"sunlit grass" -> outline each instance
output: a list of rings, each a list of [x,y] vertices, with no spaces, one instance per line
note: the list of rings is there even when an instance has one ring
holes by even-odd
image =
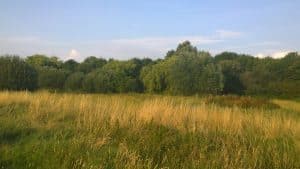
[[[266,106],[243,108],[239,104],[225,107],[213,102],[207,102],[206,98],[141,95],[97,95],[75,94],[51,94],[47,92],[30,93],[26,92],[0,92],[0,99],[0,161],[0,166],[7,168],[295,168],[299,167],[300,139],[300,125],[298,117],[283,109],[270,109]],[[273,102],[292,111],[297,111],[300,104],[296,102],[290,103],[278,100]],[[247,104],[252,102],[247,98]]]
[[[273,102],[277,104],[283,108],[288,109],[299,112],[300,115],[300,103],[295,101],[285,100],[273,100]]]

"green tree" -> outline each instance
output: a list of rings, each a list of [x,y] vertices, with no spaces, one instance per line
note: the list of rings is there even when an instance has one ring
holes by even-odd
[[[62,64],[62,68],[65,70],[67,70],[71,72],[74,72],[78,69],[79,63],[72,59],[66,61]]]
[[[95,70],[94,72],[93,72],[86,74],[82,82],[82,87],[83,91],[90,93],[94,93],[95,92],[94,81],[96,74]]]
[[[242,82],[240,76],[242,72],[241,69],[242,69],[240,64],[238,61],[234,60],[222,60],[224,61],[220,61],[219,64],[221,66],[223,75],[224,75],[224,87],[223,92],[226,94],[243,94],[245,89],[245,87]]]
[[[148,92],[158,92],[156,93],[166,92],[177,95],[177,94],[188,95],[199,93],[199,83],[201,76],[202,71],[206,64],[213,62],[213,59],[208,52],[200,51],[198,52],[197,48],[192,46],[188,40],[178,45],[176,51],[172,51],[168,53],[166,59],[155,64],[144,67],[141,74],[141,78],[145,87]]]
[[[115,72],[107,69],[102,69],[104,68],[97,70],[95,73],[94,79],[93,80],[93,84],[95,92],[100,93],[112,93],[117,92],[117,86],[119,82],[118,83],[117,78],[118,78]]]
[[[23,60],[16,56],[3,56],[5,57],[0,57],[0,90],[35,90],[37,87],[37,71]]]
[[[166,88],[166,75],[165,68],[162,62],[157,64],[145,66],[141,71],[140,79],[141,79],[144,85],[144,87],[147,92],[154,93],[162,93]]]
[[[168,93],[174,94],[178,94],[189,95],[194,94],[198,92],[198,82],[201,75],[201,72],[203,68],[202,63],[203,63],[198,51],[197,52],[197,48],[192,46],[189,41],[186,41],[180,44],[179,44],[173,56],[172,57],[165,60],[166,81],[167,89]]]
[[[213,64],[209,64],[207,65],[206,65],[201,76],[199,83],[199,91],[202,93],[214,94],[218,94],[222,92],[224,87],[224,79],[222,71],[220,66],[217,66]]]
[[[143,88],[142,84],[139,79],[139,74],[140,70],[139,69],[143,66],[139,65],[140,60],[118,61],[111,60],[107,64],[100,68],[95,70],[87,75],[84,81],[83,87],[85,91],[94,91],[100,93],[112,93],[117,92],[115,93],[137,92],[141,92]]]
[[[107,62],[105,59],[99,58],[93,57],[95,56],[91,56],[87,58],[83,61],[83,62],[79,64],[78,69],[78,71],[86,73],[86,74],[92,72],[92,71],[100,68],[104,66]]]
[[[65,81],[68,75],[68,72],[64,70],[60,69],[52,68],[43,68],[39,70],[38,83],[39,88],[45,89],[58,90],[63,90]]]
[[[65,82],[65,86],[64,84],[66,90],[69,91],[81,91],[82,89],[82,83],[85,76],[84,73],[80,72],[76,72],[72,74],[68,76],[68,77]]]
[[[300,81],[300,58],[291,65],[287,68],[287,74],[286,78],[290,79],[291,80]]]
[[[201,75],[201,62],[200,58],[196,56],[191,53],[185,53],[184,55],[178,56],[174,56],[166,61],[166,75],[167,91],[172,94],[176,94],[189,95],[197,93],[198,86],[198,82]]]
[[[37,68],[48,67],[57,68],[61,68],[62,66],[62,61],[61,61],[56,57],[48,57],[44,55],[42,55],[36,54],[38,55],[28,56],[25,60],[26,62],[31,65]]]
[[[236,60],[240,57],[239,56],[237,53],[231,52],[223,52],[215,56],[215,61],[218,62],[226,60]]]
[[[175,53],[175,51],[173,50],[169,50],[171,51],[168,51],[165,57],[165,59],[172,57]]]

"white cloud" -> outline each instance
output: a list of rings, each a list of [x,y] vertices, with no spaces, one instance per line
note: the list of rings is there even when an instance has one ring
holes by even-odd
[[[262,53],[259,53],[255,55],[255,57],[262,58],[266,57],[266,55]]]
[[[259,58],[263,58],[268,57],[268,56],[273,58],[278,59],[285,57],[288,53],[292,52],[291,50],[287,50],[277,51],[271,50],[271,51],[264,53],[259,53],[255,55],[255,56]]]
[[[80,59],[80,53],[75,49],[71,49],[69,53],[69,55],[67,59],[75,59],[76,60]]]
[[[292,51],[280,51],[273,53],[271,56],[274,58],[282,58],[286,56],[287,54],[291,52]]]

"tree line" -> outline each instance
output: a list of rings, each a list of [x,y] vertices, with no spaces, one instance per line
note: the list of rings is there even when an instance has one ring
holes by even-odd
[[[42,89],[57,91],[97,93],[128,93],[132,92],[143,93],[156,93],[178,95],[212,94],[265,95],[282,95],[293,96],[300,95],[300,56],[297,52],[292,52],[280,59],[275,59],[270,57],[262,58],[257,58],[249,55],[226,52],[213,56],[209,52],[201,51],[186,41],[178,45],[177,49],[168,51],[164,59],[153,60],[148,58],[141,59],[135,58],[124,61],[109,59],[98,58],[93,56],[86,58],[83,62],[79,63],[71,59],[64,62],[56,57],[49,57],[42,55],[37,55],[29,56],[23,59],[17,56],[0,56],[0,90],[28,90],[32,91]]]

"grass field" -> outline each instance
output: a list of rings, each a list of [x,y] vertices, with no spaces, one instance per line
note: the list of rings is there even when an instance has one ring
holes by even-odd
[[[221,96],[215,97],[188,97],[144,95],[93,95],[71,94],[52,94],[45,92],[30,93],[24,92],[0,92],[0,168],[6,169],[27,168],[58,169],[71,168],[104,169],[116,168],[121,169],[159,168],[170,169],[184,168],[188,169],[199,168],[226,168],[230,169],[241,168],[265,168],[269,169],[276,168],[300,168],[300,102],[283,100],[260,100],[248,97]]]

